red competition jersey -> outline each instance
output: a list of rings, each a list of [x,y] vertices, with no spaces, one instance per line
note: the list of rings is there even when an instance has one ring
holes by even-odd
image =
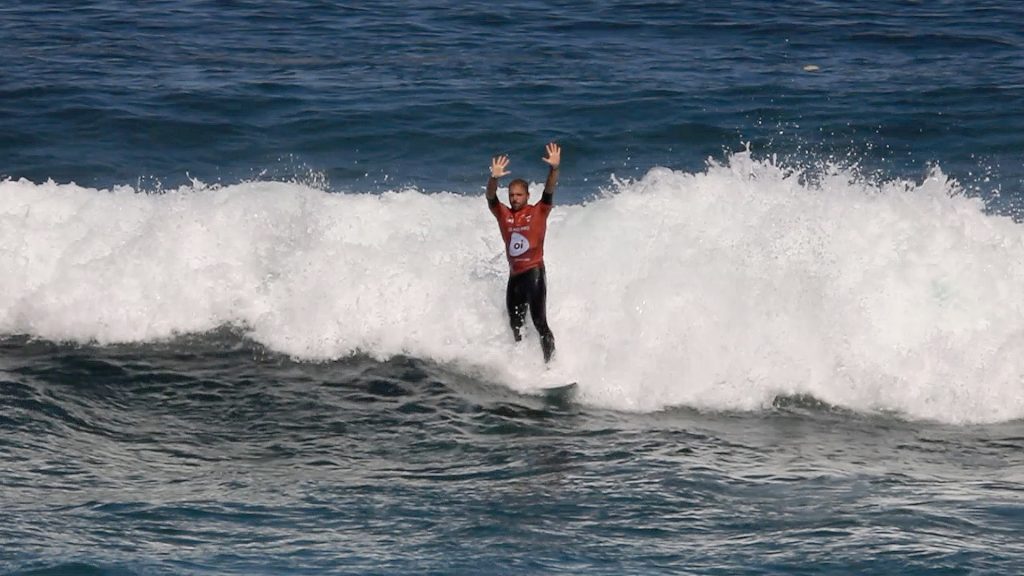
[[[504,241],[511,274],[515,275],[543,265],[543,251],[547,219],[553,205],[542,201],[532,205],[527,205],[515,212],[499,201],[489,207],[497,220]]]

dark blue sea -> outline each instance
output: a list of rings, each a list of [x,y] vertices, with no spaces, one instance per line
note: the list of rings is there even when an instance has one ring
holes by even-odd
[[[0,574],[26,576],[418,574],[1019,575],[1024,564],[1024,5],[1015,0],[941,1],[481,1],[10,0],[0,10]],[[546,367],[532,326],[516,345],[504,310],[508,263],[483,194],[492,155],[509,154],[511,173],[538,191],[545,178],[544,145],[562,145],[562,170],[546,241],[549,320],[559,351]],[[577,382],[576,392],[544,393],[540,387]]]

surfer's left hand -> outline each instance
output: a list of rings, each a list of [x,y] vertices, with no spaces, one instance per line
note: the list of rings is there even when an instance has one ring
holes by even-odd
[[[552,169],[557,169],[560,164],[560,158],[561,150],[559,145],[553,142],[547,144],[546,149],[547,157],[542,159],[545,162],[550,165]]]

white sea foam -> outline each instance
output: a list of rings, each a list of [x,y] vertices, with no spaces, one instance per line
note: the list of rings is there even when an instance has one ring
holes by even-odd
[[[198,186],[158,195],[24,181],[0,183],[0,333],[103,343],[155,340],[235,324],[272,349],[304,359],[330,359],[360,351],[379,357],[407,354],[448,363],[524,390],[535,382],[579,381],[582,401],[619,409],[647,411],[682,405],[711,409],[746,410],[764,407],[780,394],[808,394],[829,403],[859,411],[882,410],[950,422],[992,422],[1024,418],[1024,228],[1008,219],[985,214],[981,202],[963,195],[937,170],[922,182],[872,184],[840,169],[807,186],[800,175],[740,153],[695,175],[658,168],[585,205],[559,206],[552,214],[547,243],[549,319],[558,341],[558,360],[545,372],[536,337],[514,348],[503,309],[506,266],[497,229],[481,198],[409,190],[379,195],[327,193],[291,183],[252,183],[208,189]]]

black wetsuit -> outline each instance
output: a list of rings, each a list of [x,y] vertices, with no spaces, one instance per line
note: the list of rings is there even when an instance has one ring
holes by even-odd
[[[526,309],[529,307],[532,321],[539,334],[545,362],[549,361],[555,349],[554,337],[547,323],[546,316],[546,276],[544,266],[540,266],[510,277],[507,284],[506,303],[511,326],[516,342],[521,340],[521,329],[525,322]]]

